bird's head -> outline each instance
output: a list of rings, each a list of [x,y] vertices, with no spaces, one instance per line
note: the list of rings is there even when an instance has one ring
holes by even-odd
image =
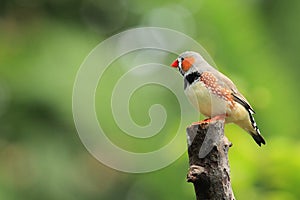
[[[201,55],[195,52],[191,51],[187,51],[179,55],[177,59],[171,64],[172,67],[177,68],[183,76],[187,72],[194,66],[196,66],[197,63],[202,63],[200,62],[204,60],[203,59]]]

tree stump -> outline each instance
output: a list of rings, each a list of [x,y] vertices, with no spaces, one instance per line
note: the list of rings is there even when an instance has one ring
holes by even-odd
[[[188,153],[189,157],[189,163],[190,167],[187,176],[187,182],[193,182],[197,200],[209,199],[212,200],[234,200],[235,198],[231,187],[230,176],[230,170],[228,160],[228,151],[232,144],[224,135],[224,120],[217,120],[207,123],[205,121],[197,125],[192,125],[187,128]]]

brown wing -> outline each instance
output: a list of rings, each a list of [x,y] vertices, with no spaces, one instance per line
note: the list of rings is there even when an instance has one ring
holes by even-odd
[[[255,113],[255,112],[249,103],[243,95],[239,92],[237,88],[231,80],[223,74],[219,72],[218,76],[220,76],[219,79],[220,81],[221,79],[224,83],[223,84],[232,91],[231,95],[232,95],[233,100],[245,107],[247,110],[253,113]],[[221,82],[220,84],[222,84]]]
[[[233,98],[231,94],[232,92],[229,87],[225,84],[220,83],[219,79],[214,74],[214,73],[206,71],[207,72],[203,72],[200,76],[200,81],[202,81],[207,88],[214,94],[226,100],[231,101],[233,100]]]

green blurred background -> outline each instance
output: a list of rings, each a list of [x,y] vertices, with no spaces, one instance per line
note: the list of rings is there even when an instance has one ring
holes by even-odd
[[[245,132],[233,125],[228,125],[225,132],[234,145],[230,151],[231,178],[236,199],[246,199],[295,200],[300,199],[300,144],[299,137],[300,125],[297,121],[299,109],[297,105],[300,99],[298,78],[299,74],[300,50],[300,1],[258,0],[239,0],[219,1],[215,0],[189,1],[158,1],[118,0],[114,1],[52,0],[1,0],[0,5],[0,199],[8,200],[17,199],[139,199],[194,199],[193,187],[184,180],[188,167],[187,153],[165,169],[145,174],[129,174],[113,170],[100,163],[89,154],[79,140],[72,118],[72,89],[77,70],[87,55],[97,44],[110,36],[130,28],[145,26],[159,26],[174,29],[185,33],[197,40],[210,54],[221,71],[230,76],[251,103],[256,111],[256,119],[267,142],[266,146],[259,148]],[[146,142],[137,143],[117,136],[115,130],[112,137],[116,142],[136,151],[146,149],[152,145],[160,146],[172,138],[172,125],[178,122],[181,113],[175,112],[161,142],[152,138],[145,149]],[[146,118],[146,111],[149,105],[144,106],[143,95],[137,92],[135,98],[139,98],[131,108],[138,124],[147,124],[148,121],[138,120]],[[169,101],[168,110],[176,110],[178,105],[167,91],[158,89],[161,96]],[[150,88],[151,97],[157,91]],[[135,105],[142,112],[136,112]],[[149,98],[146,103],[156,100]]]

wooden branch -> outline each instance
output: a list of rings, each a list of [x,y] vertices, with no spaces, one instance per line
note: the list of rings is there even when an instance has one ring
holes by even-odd
[[[187,182],[193,182],[197,200],[203,199],[216,200],[234,200],[235,198],[231,187],[230,176],[230,170],[228,160],[228,150],[232,145],[224,135],[224,120],[216,120],[209,123],[205,122],[198,125],[193,125],[187,128],[188,151],[190,168],[187,177]]]

